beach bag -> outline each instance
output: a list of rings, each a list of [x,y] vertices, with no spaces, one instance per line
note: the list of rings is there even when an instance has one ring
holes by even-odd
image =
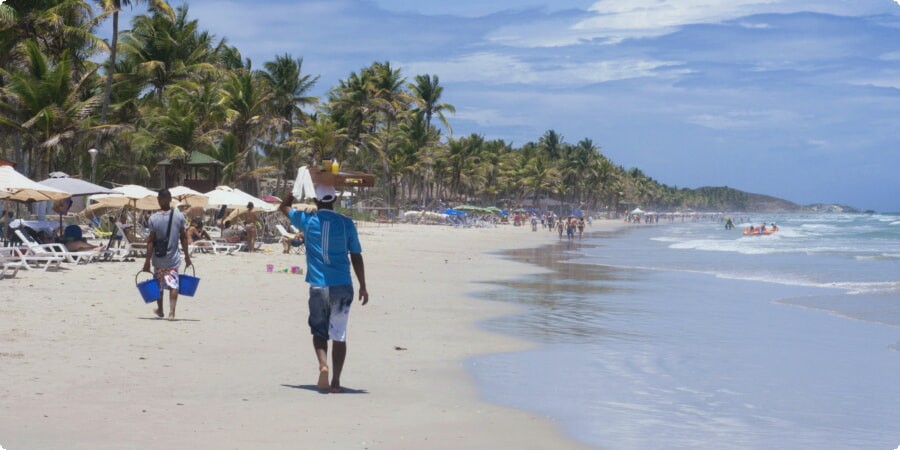
[[[154,242],[154,256],[161,258],[165,257],[168,253],[168,249],[169,241],[171,230],[172,222],[174,214],[174,209],[170,213],[170,217],[168,223],[167,232],[165,238],[161,239],[157,238]]]

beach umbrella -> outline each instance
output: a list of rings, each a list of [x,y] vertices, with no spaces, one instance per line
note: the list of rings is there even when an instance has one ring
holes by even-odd
[[[158,210],[159,206],[156,192],[141,186],[135,185],[124,185],[111,189],[115,192],[111,194],[99,194],[90,196],[89,200],[106,206],[121,207],[130,206],[136,209],[143,210]],[[175,202],[173,199],[173,207]]]
[[[84,180],[73,178],[62,172],[54,172],[50,174],[50,178],[41,181],[38,183],[61,190],[70,194],[74,197],[98,194],[113,194],[120,195],[114,191]],[[62,216],[67,213],[72,204],[71,199],[66,199],[61,201],[57,201],[53,206],[53,210],[59,213],[59,222],[61,228],[63,221]]]
[[[271,212],[276,211],[276,207],[271,204],[238,189],[225,186],[218,186],[215,190],[205,193],[208,198],[208,206],[213,207],[219,207],[224,206],[229,209],[246,210],[247,203],[253,203],[256,210],[267,212]]]
[[[173,199],[178,200],[181,204],[185,204],[194,207],[204,207],[208,205],[208,197],[204,194],[184,186],[178,186],[169,189]]]
[[[641,214],[645,212],[638,207],[631,211],[630,214]]]
[[[487,212],[484,208],[476,206],[470,205],[460,205],[462,206],[457,206],[453,208],[454,210],[468,212]]]
[[[38,182],[43,185],[49,186],[68,193],[73,196],[77,196],[99,194],[114,194],[115,191],[78,178],[72,178],[62,172],[55,172],[50,174],[50,178]]]
[[[53,187],[41,184],[32,180],[16,171],[10,166],[0,166],[0,197],[11,200],[20,201],[27,201],[60,200],[71,197],[71,194]]]

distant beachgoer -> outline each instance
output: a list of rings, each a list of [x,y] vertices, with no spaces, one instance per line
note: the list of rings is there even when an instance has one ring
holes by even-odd
[[[212,239],[207,232],[203,229],[202,222],[199,218],[195,218],[191,220],[191,224],[188,228],[186,233],[188,238],[188,243],[192,245],[196,243],[195,242],[203,240],[209,241]],[[209,243],[202,243],[207,246],[212,245]]]
[[[231,221],[226,221],[223,226],[225,227],[221,233],[222,238],[228,243],[239,243],[244,241],[245,235],[244,229],[236,223],[232,223]]]
[[[559,235],[559,239],[562,239],[563,233],[565,228],[566,228],[565,222],[561,217],[557,222],[557,230]]]
[[[585,226],[585,222],[583,218],[578,218],[577,221],[577,227],[579,238],[583,238],[583,235]]]
[[[566,231],[568,239],[573,239],[574,237],[576,226],[576,222],[574,217],[569,217],[567,221],[567,224]]]
[[[258,219],[257,215],[254,211],[254,205],[252,202],[248,202],[247,207],[247,211],[240,215],[244,223],[244,228],[246,233],[247,245],[247,251],[251,253],[255,253],[255,247],[257,230],[256,226]]]
[[[305,236],[307,269],[306,281],[309,285],[309,312],[308,321],[318,362],[319,375],[317,385],[322,390],[330,389],[331,394],[343,392],[340,379],[347,350],[347,324],[354,295],[351,273],[351,265],[359,284],[359,298],[363,306],[368,303],[369,297],[366,285],[365,272],[361,246],[355,225],[352,220],[337,213],[333,209],[336,198],[334,186],[319,185],[315,187],[317,212],[294,210],[291,206],[293,202],[293,193],[286,194],[279,208]],[[328,345],[329,338],[333,344],[331,381],[329,386]]]
[[[179,286],[178,271],[182,261],[182,251],[184,255],[185,268],[192,265],[188,247],[187,234],[184,227],[185,219],[181,213],[170,207],[171,201],[171,195],[168,189],[162,189],[158,194],[159,211],[153,214],[149,219],[150,231],[147,241],[147,254],[142,271],[154,273],[160,287],[160,296],[157,300],[157,308],[155,312],[158,317],[163,317],[163,294],[166,288],[169,292],[170,304],[169,320],[174,320]],[[160,244],[165,245],[165,249],[157,249],[157,239],[161,240]],[[151,261],[155,271],[151,272]],[[164,241],[167,236],[169,241]]]

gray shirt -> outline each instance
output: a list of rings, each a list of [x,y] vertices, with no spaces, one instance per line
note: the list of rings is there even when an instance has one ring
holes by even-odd
[[[184,232],[185,224],[185,216],[172,208],[168,211],[159,211],[155,213],[150,217],[149,222],[150,231],[156,234],[156,239],[164,239],[167,233],[170,214],[174,214],[168,241],[167,253],[165,257],[158,257],[154,254],[152,257],[152,264],[155,269],[178,268],[181,263],[180,234]]]

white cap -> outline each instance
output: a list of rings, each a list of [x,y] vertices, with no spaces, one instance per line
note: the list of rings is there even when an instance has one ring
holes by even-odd
[[[336,194],[335,187],[330,185],[315,185],[316,198],[321,202],[328,203],[333,202],[336,198]]]

